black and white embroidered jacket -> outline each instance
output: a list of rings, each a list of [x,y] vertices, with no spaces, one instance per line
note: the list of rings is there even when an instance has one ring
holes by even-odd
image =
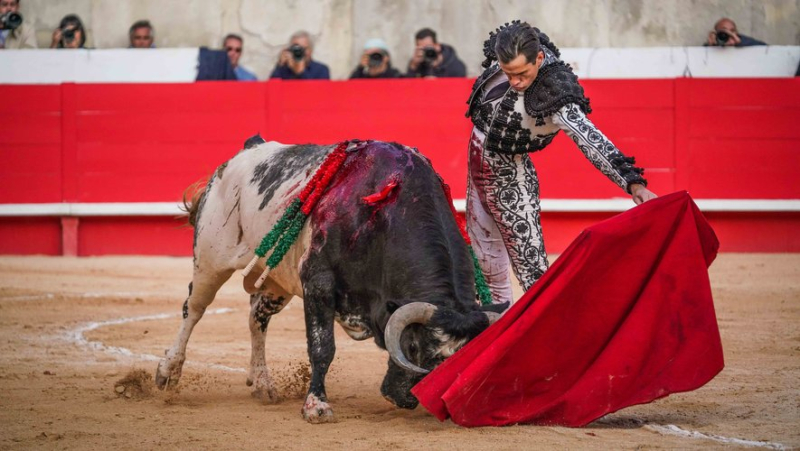
[[[545,58],[536,79],[524,93],[519,93],[509,87],[501,96],[486,95],[507,80],[497,63],[491,64],[476,81],[469,99],[467,116],[471,118],[473,123],[485,136],[484,147],[489,151],[507,154],[522,154],[541,150],[550,144],[559,131],[563,130],[596,167],[624,190],[629,192],[629,185],[635,183],[648,184],[642,176],[643,169],[634,166],[634,158],[625,156],[586,116],[591,110],[589,101],[571,68],[562,61],[547,48],[543,47]]]

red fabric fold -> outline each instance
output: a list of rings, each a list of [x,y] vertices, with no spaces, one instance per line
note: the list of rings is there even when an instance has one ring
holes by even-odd
[[[675,393],[699,388],[721,371],[724,365],[721,342],[715,315],[707,269],[716,256],[719,244],[713,231],[687,192],[677,192],[648,202],[584,230],[534,286],[518,300],[502,318],[442,364],[412,389],[412,393],[440,420],[450,419],[461,426],[496,426],[520,423],[574,426],[583,426],[602,416],[628,406],[644,403]]]

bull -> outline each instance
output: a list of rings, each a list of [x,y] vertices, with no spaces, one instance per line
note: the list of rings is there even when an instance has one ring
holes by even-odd
[[[334,325],[337,321],[349,336],[359,341],[372,337],[377,345],[389,351],[388,369],[381,386],[381,394],[398,407],[412,409],[419,403],[409,390],[429,371],[489,326],[507,305],[477,305],[472,260],[439,179],[426,158],[411,148],[394,143],[368,141],[349,145],[347,159],[308,218],[297,241],[260,287],[255,289],[258,268],[243,280],[250,297],[251,360],[247,385],[254,385],[254,395],[273,401],[278,397],[265,357],[265,338],[270,318],[281,311],[293,296],[302,296],[311,378],[301,415],[311,424],[335,420],[326,392],[324,379],[335,354]],[[335,146],[269,144],[256,135],[236,156],[219,167],[190,205],[190,223],[194,224],[193,273],[179,334],[156,369],[156,383],[161,389],[175,386],[180,378],[190,334],[221,286],[236,271],[246,266],[258,244]],[[364,198],[380,191],[379,199],[366,203]]]

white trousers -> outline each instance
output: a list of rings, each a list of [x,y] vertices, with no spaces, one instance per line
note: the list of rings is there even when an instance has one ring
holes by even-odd
[[[526,291],[547,271],[548,263],[541,230],[538,178],[528,154],[509,155],[486,151],[484,147],[485,135],[475,127],[470,140],[466,215],[467,229],[476,255],[491,292],[493,303],[513,302],[509,269],[510,264],[522,288]]]

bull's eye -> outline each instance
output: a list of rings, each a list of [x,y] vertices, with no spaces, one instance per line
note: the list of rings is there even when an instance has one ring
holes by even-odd
[[[417,352],[417,348],[415,344],[410,344],[409,349],[409,354],[412,356],[416,356]]]

